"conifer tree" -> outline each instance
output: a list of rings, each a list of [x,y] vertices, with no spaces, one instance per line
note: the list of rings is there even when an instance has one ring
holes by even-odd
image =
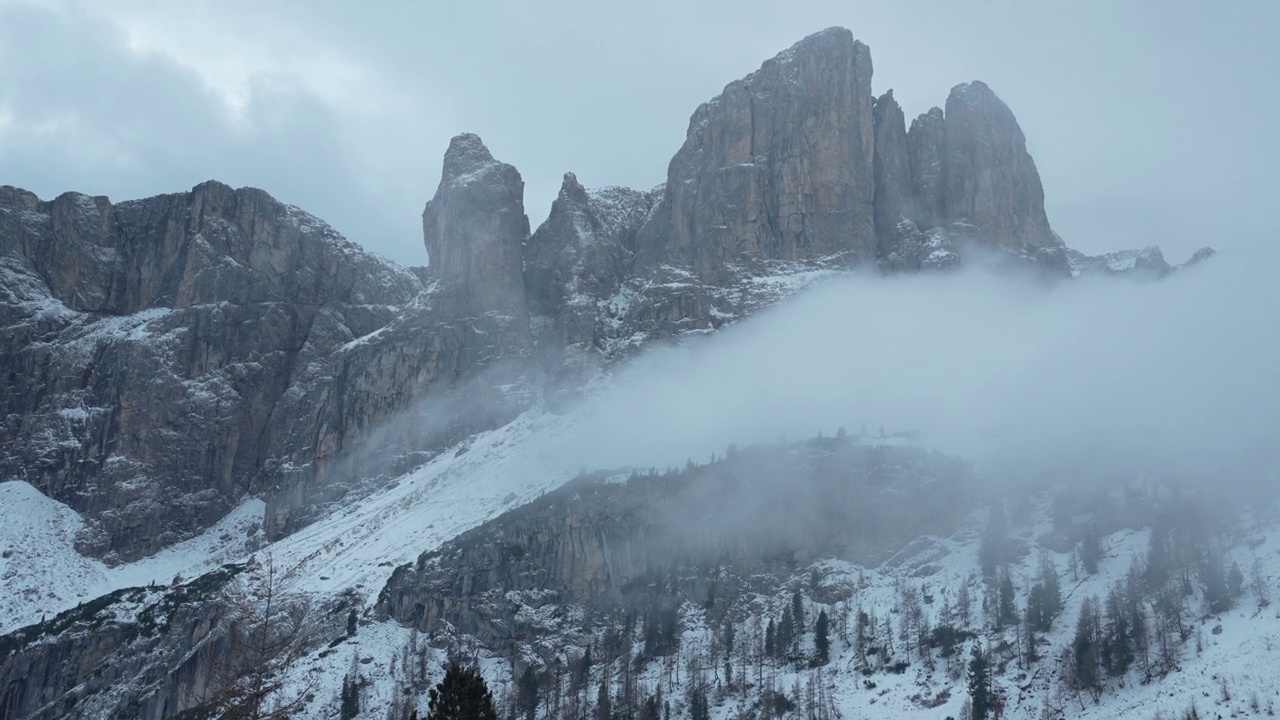
[[[595,714],[595,720],[612,720],[612,714],[611,699],[608,680],[606,677],[601,682],[597,698],[597,704]]]
[[[709,703],[705,687],[697,686],[691,690],[689,699],[691,720],[710,720],[710,714]]]
[[[1085,572],[1090,575],[1096,574],[1098,570],[1098,565],[1101,555],[1101,539],[1099,530],[1096,524],[1090,524],[1086,530],[1084,537],[1079,546],[1080,559]]]
[[[1004,627],[1017,622],[1017,614],[1015,602],[1015,592],[1010,575],[1005,571],[1001,580],[998,593],[998,626]]]
[[[517,683],[517,704],[527,719],[532,720],[536,715],[540,697],[540,679],[535,668],[530,664],[521,675]]]
[[[1228,586],[1227,575],[1224,569],[1220,558],[1212,556],[1205,560],[1201,571],[1201,580],[1204,586],[1204,599],[1210,613],[1221,613],[1231,608],[1232,602],[1230,590]]]
[[[816,661],[818,665],[826,665],[829,661],[829,651],[830,647],[829,632],[829,619],[825,610],[822,610],[816,620],[814,632],[814,639],[817,656]]]
[[[353,681],[350,677],[344,677],[341,694],[340,715],[341,720],[352,720],[358,716],[359,712],[359,691],[357,683]]]
[[[1102,681],[1100,669],[1100,628],[1096,599],[1089,597],[1083,601],[1074,636],[1069,652],[1069,667],[1071,683],[1078,689],[1088,690],[1096,698],[1101,691]]]
[[[1040,659],[1036,646],[1037,639],[1035,634],[1036,628],[1036,622],[1031,609],[1029,606],[1021,627],[1024,645],[1023,657],[1025,664],[1029,667]]]
[[[463,667],[456,663],[450,663],[443,678],[437,686],[429,691],[429,700],[427,720],[498,720],[491,693],[484,679],[476,669]]]
[[[790,605],[784,608],[781,620],[777,627],[775,635],[775,651],[779,657],[786,657],[791,651],[792,644],[795,638],[795,622],[793,610]]]
[[[972,720],[986,720],[991,708],[990,675],[989,662],[985,654],[976,643],[973,648],[967,670],[967,685],[970,703],[972,708],[971,715]]]
[[[1239,563],[1233,562],[1227,576],[1227,583],[1230,595],[1232,598],[1239,597],[1243,592],[1244,580],[1244,576],[1238,564]]]
[[[767,625],[765,633],[764,647],[765,655],[773,658],[776,654],[776,633],[774,620],[770,618]]]

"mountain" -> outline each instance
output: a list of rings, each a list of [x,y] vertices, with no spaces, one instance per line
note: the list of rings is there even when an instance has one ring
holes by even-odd
[[[0,637],[0,720],[24,717],[170,717],[211,700],[252,614],[252,602],[231,602],[228,589],[288,567],[290,597],[305,596],[306,631],[259,659],[295,689],[310,666],[329,692],[334,677],[364,678],[366,701],[423,685],[428,663],[464,649],[498,667],[549,673],[567,641],[605,647],[627,668],[621,630],[641,617],[655,624],[647,660],[669,663],[675,648],[727,620],[742,634],[807,573],[836,567],[840,586],[809,598],[834,614],[866,576],[932,578],[938,563],[903,559],[968,553],[971,471],[963,460],[925,451],[904,438],[844,437],[737,450],[724,459],[647,479],[595,468],[570,484],[549,438],[592,420],[573,400],[594,391],[639,351],[739,321],[820,279],[847,271],[928,272],[987,262],[1053,282],[1091,273],[1163,276],[1173,271],[1155,249],[1090,258],[1068,249],[1049,226],[1040,179],[1014,115],[983,82],[956,85],[945,102],[907,123],[891,91],[873,97],[870,49],[834,27],[803,39],[698,108],[660,188],[585,188],[568,172],[545,222],[531,232],[519,170],[494,158],[477,135],[458,135],[445,152],[441,182],[422,212],[426,267],[404,268],[363,251],[315,217],[257,190],[206,182],[187,192],[119,203],[69,192],[48,202],[18,188],[0,187],[0,448],[0,495],[23,515],[0,535],[5,636]],[[740,702],[797,702],[797,692],[776,689]],[[309,717],[328,713],[328,699],[307,688]],[[361,635],[380,638],[375,656],[357,652]],[[755,514],[708,513],[718,503]],[[399,676],[385,664],[403,652]]]

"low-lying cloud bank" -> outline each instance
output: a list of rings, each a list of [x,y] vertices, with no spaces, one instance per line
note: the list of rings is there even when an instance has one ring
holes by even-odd
[[[648,353],[618,376],[616,387],[592,401],[587,428],[568,441],[567,455],[586,467],[680,465],[690,458],[701,462],[730,445],[801,438],[845,426],[849,432],[918,431],[924,444],[971,458],[1002,474],[1082,476],[1153,469],[1188,480],[1215,481],[1228,477],[1256,478],[1272,467],[1280,444],[1280,251],[1254,246],[1249,252],[1219,255],[1204,265],[1152,284],[1120,279],[1076,280],[1051,287],[977,268],[956,274],[889,277],[855,275],[829,281],[759,316],[700,341]]]

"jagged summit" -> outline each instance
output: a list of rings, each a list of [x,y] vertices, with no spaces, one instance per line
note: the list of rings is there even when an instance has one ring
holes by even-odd
[[[455,181],[467,175],[501,165],[494,158],[479,136],[473,133],[463,133],[452,138],[444,157],[443,176],[446,180]]]
[[[764,62],[761,69],[771,64],[788,65],[797,60],[803,61],[807,59],[838,57],[854,49],[865,51],[866,46],[855,38],[849,29],[838,26],[833,26],[809,35]],[[750,75],[743,80],[751,79]]]
[[[1076,276],[1102,275],[1113,276],[1124,276],[1142,280],[1156,280],[1197,265],[1212,257],[1216,253],[1211,247],[1203,247],[1198,250],[1185,262],[1172,266],[1165,258],[1160,248],[1154,245],[1139,249],[1134,249],[1111,252],[1091,257],[1072,249],[1067,250],[1072,274]]]
[[[482,315],[496,313],[527,323],[527,311],[523,288],[521,245],[529,233],[529,223],[523,205],[524,182],[514,166],[496,161],[477,135],[464,133],[453,138],[445,154],[441,181],[433,198],[426,204],[423,214],[424,241],[429,258],[428,275],[442,283],[445,296],[457,315]]]
[[[571,172],[566,172],[563,177],[561,187],[558,194],[557,200],[570,198],[581,201],[585,200],[587,196],[587,192],[585,188],[578,179],[575,173]]]
[[[672,159],[660,193],[613,188],[608,198],[584,187],[573,173],[567,173],[546,221],[531,235],[523,225],[522,183],[515,169],[494,159],[477,135],[457,135],[449,145],[440,187],[423,217],[431,276],[455,287],[465,313],[500,312],[517,318],[526,306],[559,343],[615,348],[620,341],[712,327],[759,304],[742,291],[760,277],[872,265],[889,272],[954,269],[976,250],[1049,277],[1064,278],[1073,273],[1062,241],[1053,231],[1045,211],[1043,185],[1015,115],[987,84],[977,80],[955,85],[945,102],[908,123],[892,92],[871,96],[872,54],[847,28],[831,27],[803,38],[693,111],[684,142]],[[577,318],[565,324],[571,306]]]
[[[1035,164],[1027,150],[1025,137],[1013,114],[986,84],[976,81],[955,86],[948,97],[945,111],[946,173],[945,210],[952,223],[963,223],[968,233],[987,246],[1025,257],[1043,269],[1059,274],[1067,274],[1067,264],[1062,242],[1052,232],[1044,207],[1044,192]]]
[[[1009,109],[999,99],[987,84],[979,80],[975,80],[968,82],[960,83],[952,87],[949,94],[949,98],[953,98],[976,104],[991,102],[999,103],[1007,113]]]
[[[670,265],[689,269],[699,277],[717,285],[726,282],[736,264],[755,261],[795,261],[842,255],[850,264],[874,259],[871,94],[872,65],[869,49],[843,28],[833,28],[808,37],[761,65],[758,71],[727,85],[720,95],[699,107],[692,116],[686,140],[669,165],[664,199],[638,238],[638,259],[644,267]]]

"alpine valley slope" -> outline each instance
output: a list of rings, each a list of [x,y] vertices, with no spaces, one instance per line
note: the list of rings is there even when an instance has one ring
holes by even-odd
[[[493,157],[475,135],[458,135],[445,153],[442,182],[422,214],[428,267],[407,269],[365,253],[316,218],[258,191],[205,183],[185,193],[121,203],[70,193],[47,202],[12,187],[0,188],[0,363],[8,382],[0,394],[1,597],[0,720],[24,717],[169,717],[206,701],[233,622],[218,590],[263,557],[292,570],[291,590],[313,599],[321,641],[301,662],[281,671],[291,689],[310,696],[304,715],[327,717],[356,656],[366,716],[382,716],[425,680],[389,664],[410,643],[418,669],[469,642],[494,683],[553,659],[482,641],[483,633],[436,634],[431,645],[383,616],[437,633],[405,603],[377,602],[395,569],[578,475],[562,441],[595,421],[590,399],[610,388],[619,363],[665,339],[703,335],[773,304],[820,279],[852,270],[929,271],[988,261],[1052,281],[1086,273],[1172,272],[1157,250],[1106,259],[1072,255],[1048,225],[1039,177],[1012,112],[980,81],[958,85],[945,103],[907,124],[891,93],[872,97],[870,50],[837,27],[804,39],[699,108],[660,188],[587,190],[569,173],[545,223],[530,234],[519,172]],[[903,565],[814,555],[820,574],[843,588],[874,593],[903,580]],[[683,647],[711,646],[709,619],[678,603]],[[870,700],[850,682],[826,693],[848,715]],[[799,580],[770,565],[769,592],[753,590],[761,608]],[[907,442],[861,438],[861,445],[906,461],[920,451]],[[954,538],[929,541],[959,559],[971,554],[961,517]],[[349,610],[365,622],[355,637],[334,638]],[[751,711],[726,695],[715,702],[717,717]],[[968,579],[966,561],[946,561],[937,572]],[[687,680],[666,685],[669,697],[696,688]],[[847,648],[836,647],[835,663],[850,666]]]

